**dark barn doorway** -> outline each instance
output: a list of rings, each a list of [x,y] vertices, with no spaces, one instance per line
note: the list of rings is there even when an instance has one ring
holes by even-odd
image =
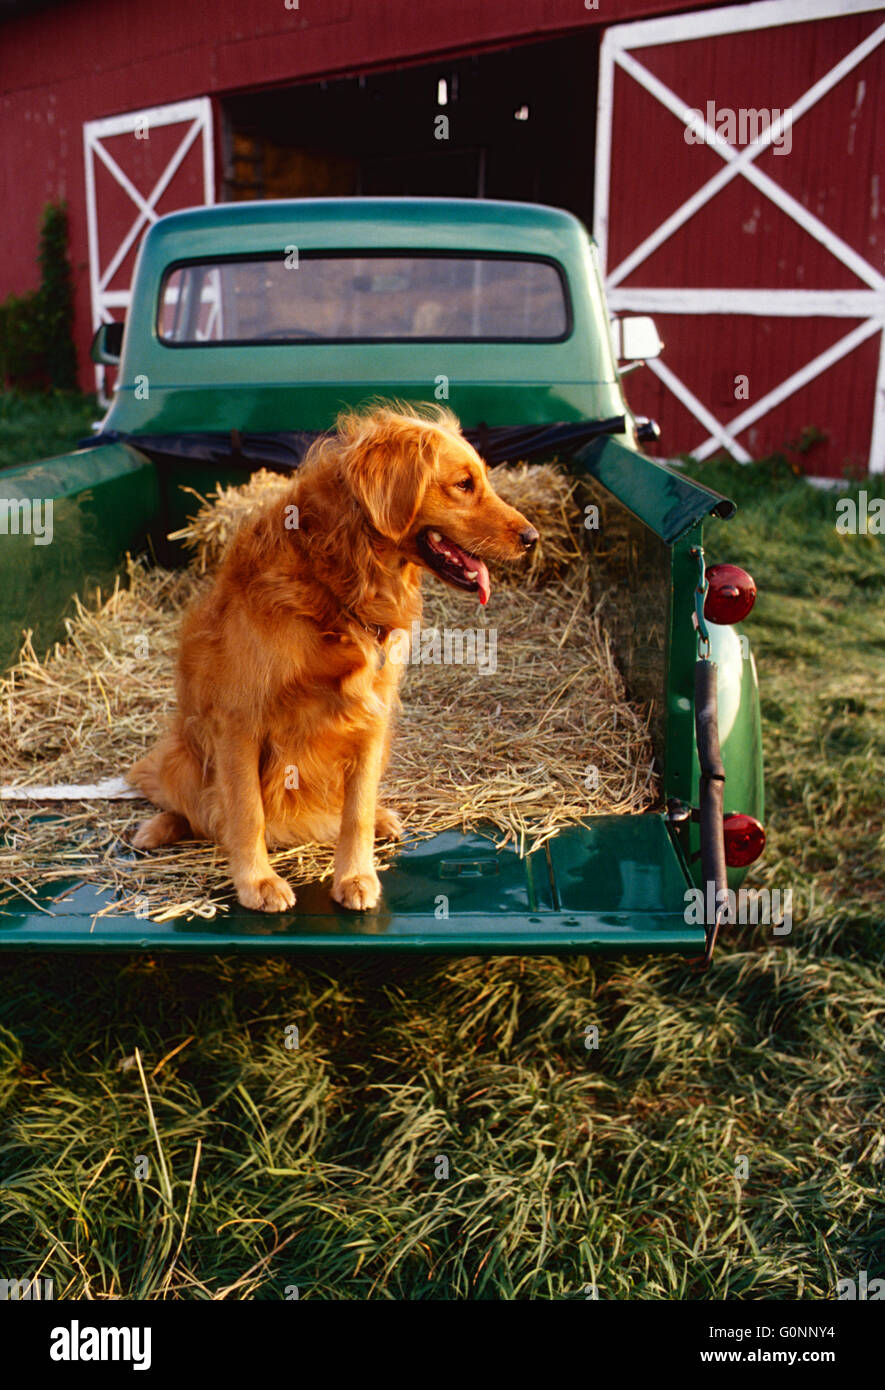
[[[223,100],[224,164],[222,199],[345,195],[425,195],[499,198],[548,203],[569,209],[591,225],[598,43],[597,31],[585,28],[569,37],[393,70],[235,95]],[[448,118],[448,139],[436,139],[437,117]]]

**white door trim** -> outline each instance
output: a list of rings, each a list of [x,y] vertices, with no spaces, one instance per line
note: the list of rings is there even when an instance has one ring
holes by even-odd
[[[203,203],[208,206],[214,202],[214,166],[211,99],[203,97],[85,122],[83,127],[90,290],[93,332],[103,323],[112,321],[112,309],[129,308],[130,290],[111,290],[107,287],[144,226],[157,220],[156,207],[195,141],[203,136]],[[151,128],[189,122],[184,135],[149,193],[139,191],[101,142],[107,138],[133,132],[138,128]],[[103,268],[100,263],[95,175],[95,158],[100,161],[135,205],[137,216]],[[100,366],[96,371],[96,386],[101,397],[104,374]]]
[[[597,131],[594,229],[610,308],[615,311],[694,313],[736,313],[789,316],[862,317],[867,321],[782,383],[725,427],[662,362],[648,365],[711,434],[691,452],[701,459],[723,444],[744,462],[750,458],[735,436],[885,325],[885,276],[752,162],[784,132],[786,114],[739,151],[630,54],[630,49],[881,10],[881,0],[761,0],[755,3],[620,25],[607,29],[601,47]],[[745,178],[871,288],[864,291],[824,290],[765,290],[620,288],[621,282],[737,175]],[[616,66],[631,77],[726,161],[723,167],[611,270],[607,270],[613,98]],[[885,40],[884,22],[820,78],[790,109],[791,126]],[[869,471],[885,471],[885,337],[883,333],[872,425]]]

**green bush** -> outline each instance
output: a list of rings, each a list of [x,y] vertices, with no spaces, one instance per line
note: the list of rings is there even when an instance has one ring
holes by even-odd
[[[67,391],[77,388],[77,366],[73,334],[74,312],[72,275],[67,250],[68,229],[66,204],[46,204],[41,225],[38,255],[41,278],[40,289],[19,295],[11,294],[0,305],[0,379],[6,385],[29,390],[50,388]]]
[[[77,365],[73,334],[74,322],[74,304],[72,275],[68,252],[68,223],[66,203],[49,204],[45,207],[41,227],[38,257],[41,279],[37,308],[45,371],[51,386],[58,390],[74,390],[77,385]]]
[[[10,294],[0,305],[0,376],[6,385],[30,389],[46,385],[45,358],[39,301],[39,291],[30,291],[22,295]]]

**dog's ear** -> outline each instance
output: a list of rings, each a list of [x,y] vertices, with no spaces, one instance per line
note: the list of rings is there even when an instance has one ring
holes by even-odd
[[[385,409],[351,424],[344,436],[347,441],[343,453],[347,483],[374,528],[382,535],[398,543],[406,536],[420,509],[432,472],[437,449],[436,432],[419,419],[412,420]]]

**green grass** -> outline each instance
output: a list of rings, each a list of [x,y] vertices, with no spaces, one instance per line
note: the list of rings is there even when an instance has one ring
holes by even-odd
[[[102,413],[94,397],[71,393],[51,392],[39,395],[0,391],[0,468],[37,461],[70,450],[81,439],[91,435],[93,422],[99,419]]]
[[[601,1299],[832,1298],[839,1278],[882,1275],[882,923],[885,916],[882,792],[885,773],[885,557],[882,540],[835,535],[835,500],[774,469],[704,465],[703,476],[742,503],[735,521],[709,527],[709,556],[745,564],[760,584],[758,606],[748,622],[763,685],[770,841],[757,881],[794,889],[794,934],[778,944],[761,928],[728,929],[711,973],[697,977],[678,959],[617,960],[528,958],[294,963],[210,958],[5,957],[0,1013],[0,1174],[0,1276],[52,1275],[58,1297],[284,1298],[294,1284],[304,1299],[580,1299],[594,1283]],[[584,1049],[586,1025],[599,1026],[599,1049]],[[299,1049],[284,1046],[289,1024],[299,1027]],[[139,1154],[150,1160],[147,1178],[134,1176]],[[742,1155],[750,1167],[746,1182],[734,1177]]]

